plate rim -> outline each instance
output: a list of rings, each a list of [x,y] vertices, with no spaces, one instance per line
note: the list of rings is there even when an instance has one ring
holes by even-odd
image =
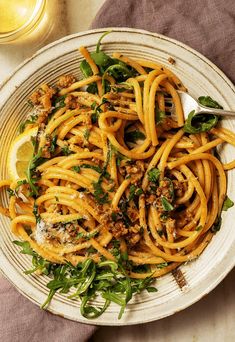
[[[59,39],[43,47],[30,57],[26,59],[16,67],[0,85],[0,94],[9,81],[27,64],[48,50],[53,48],[58,45],[69,40],[93,34],[102,33],[110,29],[114,32],[135,33],[142,35],[145,35],[172,43],[188,51],[198,57],[217,73],[227,84],[235,95],[235,87],[232,82],[221,69],[220,69],[206,57],[199,52],[185,44],[177,40],[158,33],[154,33],[146,30],[123,27],[104,28],[88,30],[72,34]],[[188,299],[184,305],[181,304],[180,309],[165,314],[157,318],[152,318],[148,319],[147,317],[137,320],[128,322],[116,321],[115,325],[118,326],[133,325],[142,323],[146,323],[164,318],[174,314],[175,313],[185,309],[198,301],[213,290],[226,276],[233,268],[235,265],[235,259],[229,258],[230,262],[228,261],[225,269],[217,276],[216,280],[208,285],[204,291],[193,298],[193,300]],[[71,318],[71,316],[59,313],[52,307],[50,307],[46,310],[58,316],[61,316],[67,319],[91,325],[107,325],[114,326],[113,322],[98,322],[91,320],[82,320],[78,317]],[[32,302],[38,305],[38,301],[31,297],[13,282],[3,270],[0,262],[0,271],[18,291]],[[227,252],[226,257],[231,253],[232,248]],[[3,102],[2,106],[4,106]]]

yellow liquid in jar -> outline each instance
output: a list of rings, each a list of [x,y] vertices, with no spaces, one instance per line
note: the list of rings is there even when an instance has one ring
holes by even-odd
[[[20,29],[31,17],[35,8],[35,6],[37,2],[37,0],[0,0],[0,34],[7,33]]]

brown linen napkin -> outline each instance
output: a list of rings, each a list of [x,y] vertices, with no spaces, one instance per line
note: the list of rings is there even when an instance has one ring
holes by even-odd
[[[0,341],[3,342],[70,342],[84,342],[88,340],[94,332],[96,328],[93,326],[82,324],[65,319],[42,310],[23,296],[6,280],[0,275]]]
[[[187,44],[207,57],[226,73],[234,83],[235,81],[235,1],[233,0],[167,0],[107,0],[100,10],[92,24],[92,28],[113,27],[129,27],[143,29],[162,34],[180,41]]]

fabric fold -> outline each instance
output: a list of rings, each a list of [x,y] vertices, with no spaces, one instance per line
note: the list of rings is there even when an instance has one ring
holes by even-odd
[[[143,29],[154,32],[159,33],[178,40],[186,44],[200,52],[214,63],[235,83],[235,0],[229,0],[225,1],[217,0],[198,0],[194,2],[190,0],[114,0],[107,0],[101,8],[92,24],[91,28],[116,27],[129,27]]]

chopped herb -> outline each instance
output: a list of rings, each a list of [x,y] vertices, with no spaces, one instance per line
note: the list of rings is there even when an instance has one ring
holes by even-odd
[[[164,111],[160,111],[156,106],[156,110],[155,115],[157,125],[158,125],[162,124],[164,120],[166,117],[166,113]]]
[[[94,191],[94,195],[95,199],[98,203],[99,204],[103,204],[111,202],[109,200],[108,194],[104,192],[103,187],[102,189],[101,183],[99,180],[98,182],[94,182],[92,183]]]
[[[73,165],[72,170],[78,173],[81,171],[81,167],[77,165],[78,166],[74,166]]]
[[[223,108],[218,102],[214,100],[209,96],[202,96],[198,98],[199,103],[204,106],[212,108],[220,109],[224,109]]]
[[[118,214],[114,212],[113,213],[112,211],[111,216],[112,221],[116,222],[118,218]]]
[[[62,154],[66,156],[67,156],[73,153],[74,152],[70,150],[69,147],[70,146],[65,145],[67,146],[63,146],[61,149]]]
[[[94,232],[87,233],[79,232],[76,237],[76,239],[79,239],[84,238],[85,240],[89,240],[96,236],[98,233],[98,231],[94,231]]]
[[[53,137],[51,141],[51,144],[49,150],[52,154],[54,154],[56,149],[57,143],[57,135],[53,136]]]
[[[59,200],[58,196],[55,196],[56,201],[59,202]]]
[[[89,129],[85,129],[84,134],[84,139],[88,141],[90,134],[90,130]]]
[[[152,168],[152,169],[148,171],[148,180],[151,182],[156,183],[158,180],[160,176],[160,172],[161,173],[159,169],[155,168]]]
[[[157,268],[161,269],[167,267],[168,265],[168,263],[166,262],[164,262],[159,264],[158,263]]]
[[[80,168],[92,169],[97,172],[100,173],[102,173],[102,169],[100,167],[96,165],[86,164],[82,164],[81,163]]]
[[[165,221],[168,219],[168,214],[166,213],[162,213],[160,216],[160,220]]]
[[[38,206],[34,203],[33,209],[33,213],[36,219],[36,223],[39,223],[41,221],[41,217],[39,213],[38,212]]]
[[[15,196],[15,191],[9,188],[7,188],[7,192],[9,196],[10,197]]]
[[[66,106],[64,100],[65,102],[65,99],[67,95],[67,94],[65,95],[61,95],[63,96],[56,97],[53,103],[53,105],[55,108],[57,110]]]
[[[133,183],[130,187],[130,191],[128,199],[128,201],[131,201],[135,199],[135,197],[139,197],[142,193],[143,195],[143,190],[141,188],[137,188]]]
[[[222,211],[226,211],[230,208],[234,206],[234,202],[227,196],[226,197],[223,204]]]
[[[200,231],[202,228],[201,224],[199,227],[198,225],[195,229],[195,231]]]
[[[31,116],[20,124],[19,128],[19,132],[20,134],[24,132],[24,131],[27,126],[27,125],[32,124],[33,124],[37,121],[38,115],[31,115]]]
[[[162,196],[161,199],[162,204],[163,208],[163,210],[168,212],[169,211],[175,210],[174,209],[174,208],[171,203],[167,200],[165,196]]]

